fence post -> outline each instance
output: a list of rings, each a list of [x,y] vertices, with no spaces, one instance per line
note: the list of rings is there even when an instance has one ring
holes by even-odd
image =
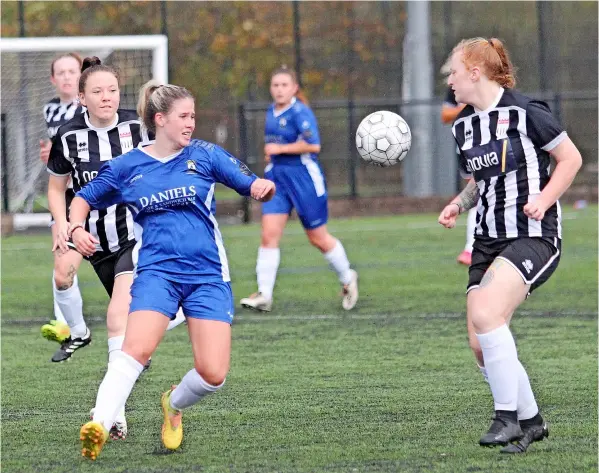
[[[548,37],[547,32],[547,25],[550,14],[550,6],[548,2],[540,1],[536,1],[537,25],[539,52],[539,85],[541,92],[547,92],[549,82],[555,87],[552,80],[553,75],[547,66],[548,63],[547,48]]]
[[[562,103],[562,98],[560,94],[561,93],[556,93],[553,100],[554,104],[554,109],[553,111],[557,120],[561,123],[562,121],[562,109],[561,111]]]
[[[349,170],[349,176],[350,196],[355,199],[358,195],[356,177],[356,160],[354,140],[355,127],[354,80],[355,48],[355,17],[353,4],[347,3],[348,28],[347,33],[349,46],[347,51],[348,55],[347,61],[348,69],[348,148]]]
[[[349,170],[350,195],[353,199],[358,196],[357,188],[356,175],[355,139],[354,141],[355,126],[354,109],[355,108],[353,99],[348,100],[348,148]]]
[[[242,102],[238,107],[239,136],[240,138],[240,154],[243,161],[247,163],[249,153],[248,150],[248,146],[247,125],[245,117],[245,107]],[[251,221],[250,198],[248,197],[242,197],[242,220],[245,225]]]
[[[9,200],[8,177],[8,173],[6,145],[7,134],[6,129],[6,116],[3,112],[1,115],[1,147],[2,185],[2,195],[3,211],[7,213],[9,212]]]
[[[303,85],[302,80],[302,68],[301,45],[300,13],[299,10],[299,0],[292,0],[293,18],[293,30],[294,40],[295,62],[295,70],[299,86],[301,87]]]
[[[409,112],[406,117],[411,128],[412,136],[412,157],[402,162],[402,192],[404,196],[419,197],[426,197],[434,195],[436,189],[434,184],[435,174],[442,171],[434,166],[433,154],[435,150],[431,141],[434,132],[433,127],[433,120],[438,122],[438,116],[432,116],[432,111],[429,105],[433,99],[433,78],[432,61],[430,0],[407,2],[407,13],[406,28],[403,45],[403,78],[402,97],[404,101],[409,103]]]
[[[23,0],[19,0],[18,4],[19,20],[19,36],[21,37],[25,37],[26,35],[25,22],[25,17],[24,2]]]
[[[167,49],[170,49],[170,45],[168,27],[168,19],[167,0],[161,0],[160,4],[161,26],[161,34],[167,37]],[[167,69],[169,82],[173,76],[173,70],[172,61],[168,61]]]

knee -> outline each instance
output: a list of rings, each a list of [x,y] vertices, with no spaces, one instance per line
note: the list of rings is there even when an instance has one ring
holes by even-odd
[[[489,297],[486,297],[486,294],[481,294],[478,292],[469,294],[468,305],[468,317],[472,324],[475,333],[485,333],[500,325],[501,325],[502,315],[497,306],[489,303]]]
[[[315,234],[309,233],[308,236],[309,242],[323,253],[330,251],[335,246],[336,240],[330,234],[326,233],[323,235],[319,234]]]
[[[146,364],[152,355],[151,351],[147,350],[140,344],[134,345],[127,343],[126,339],[121,350],[128,355],[133,358],[142,365]]]
[[[128,309],[125,309],[112,304],[110,304],[107,311],[107,329],[109,337],[112,336],[124,335],[126,330],[128,314]]]
[[[310,234],[309,233],[308,237],[310,244],[315,247],[322,251],[323,245],[323,238],[319,236]]]
[[[55,285],[57,289],[63,291],[73,286],[75,275],[76,277],[76,268],[72,265],[68,266],[59,264],[56,264],[54,271],[54,279]]]
[[[229,369],[228,363],[224,364],[220,366],[208,366],[195,362],[195,368],[197,372],[202,378],[207,383],[213,386],[219,386],[224,383]]]
[[[261,246],[265,248],[277,248],[279,244],[280,239],[280,235],[278,231],[272,230],[263,230],[261,237]]]
[[[484,304],[475,304],[470,310],[470,319],[476,334],[485,331],[485,326],[488,324],[489,320],[492,316],[487,309]],[[470,341],[470,346],[473,347],[473,340],[477,340],[475,335],[473,334]]]

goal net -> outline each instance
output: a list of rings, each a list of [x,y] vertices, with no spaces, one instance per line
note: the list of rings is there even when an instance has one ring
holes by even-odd
[[[45,223],[49,220],[46,195],[48,178],[44,165],[39,158],[39,141],[48,138],[43,112],[44,105],[57,95],[50,81],[50,66],[53,59],[64,52],[77,52],[83,58],[87,56],[97,56],[105,63],[117,67],[121,76],[121,108],[136,108],[138,90],[145,82],[153,78],[166,83],[168,79],[168,57],[166,36],[160,35],[141,36],[67,37],[26,38],[10,39],[4,38],[0,41],[1,61],[2,167],[2,198],[4,211],[30,214],[21,218],[25,225],[36,222]],[[15,226],[20,225],[15,215]]]

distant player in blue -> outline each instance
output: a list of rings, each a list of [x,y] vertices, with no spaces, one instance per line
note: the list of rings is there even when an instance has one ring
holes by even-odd
[[[259,249],[256,268],[259,291],[240,301],[242,306],[262,311],[270,311],[272,307],[273,291],[280,260],[279,244],[290,213],[295,209],[311,244],[320,250],[331,267],[337,274],[342,286],[342,307],[347,310],[353,309],[358,299],[358,275],[350,266],[343,244],[329,233],[326,226],[328,218],[327,188],[324,176],[318,161],[318,154],[321,148],[318,127],[315,116],[301,95],[295,73],[283,67],[272,74],[270,90],[274,102],[267,112],[265,127],[265,153],[268,164],[265,170],[265,177],[275,182],[278,192],[271,201],[263,205],[261,245]]]
[[[276,187],[271,181],[257,178],[246,166],[221,148],[211,143],[191,139],[195,126],[194,98],[186,89],[172,85],[160,85],[150,82],[141,90],[138,112],[148,130],[156,135],[156,143],[135,149],[103,165],[96,178],[79,191],[71,207],[69,232],[80,252],[86,256],[94,251],[95,240],[81,225],[91,208],[100,209],[124,202],[133,213],[137,242],[133,255],[136,271],[131,291],[132,301],[121,355],[112,360],[98,391],[93,420],[81,427],[82,454],[95,460],[103,447],[117,412],[126,401],[145,363],[159,344],[170,321],[181,306],[187,319],[195,366],[183,378],[179,385],[165,392],[162,397],[163,418],[162,441],[167,449],[177,449],[181,443],[183,434],[181,411],[222,387],[229,369],[231,344],[231,327],[234,311],[227,258],[216,219],[214,193],[216,183],[221,183],[244,195],[263,201],[271,199]]]

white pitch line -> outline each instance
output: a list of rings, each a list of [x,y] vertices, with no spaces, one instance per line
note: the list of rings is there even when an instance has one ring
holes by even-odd
[[[403,319],[423,318],[454,319],[465,318],[467,313],[463,312],[420,313],[410,313],[402,314],[401,312],[395,313],[367,314],[352,313],[334,314],[317,314],[295,315],[269,315],[257,313],[252,315],[246,313],[244,314],[235,315],[235,320],[247,321],[251,322],[254,321],[258,322],[275,320],[278,321],[303,321],[326,320],[374,320],[394,318]],[[543,316],[549,313],[545,311],[518,311],[514,316]],[[559,311],[560,316],[598,315],[595,313],[589,312],[567,311]]]
[[[19,251],[38,250],[46,250],[50,251],[52,247],[50,244],[32,244],[28,245],[17,245],[11,246],[7,248],[4,244],[1,251],[5,252]]]
[[[391,318],[402,319],[418,319],[422,318],[429,319],[433,318],[442,319],[458,319],[465,318],[465,311],[463,312],[419,313],[414,313],[408,312],[404,314],[400,312],[396,313],[363,314],[357,313],[327,314],[272,315],[255,312],[251,313],[236,314],[233,320],[248,322],[290,321],[305,322],[324,320],[386,320]],[[14,326],[23,325],[30,325],[47,322],[48,318],[33,318],[29,319],[25,319],[3,320],[3,325],[10,325]],[[556,312],[560,317],[573,316],[597,316],[596,312],[576,311],[558,311]],[[515,316],[533,317],[546,316],[554,311],[530,311],[524,310],[516,312]],[[105,323],[105,317],[86,317],[87,323]]]

